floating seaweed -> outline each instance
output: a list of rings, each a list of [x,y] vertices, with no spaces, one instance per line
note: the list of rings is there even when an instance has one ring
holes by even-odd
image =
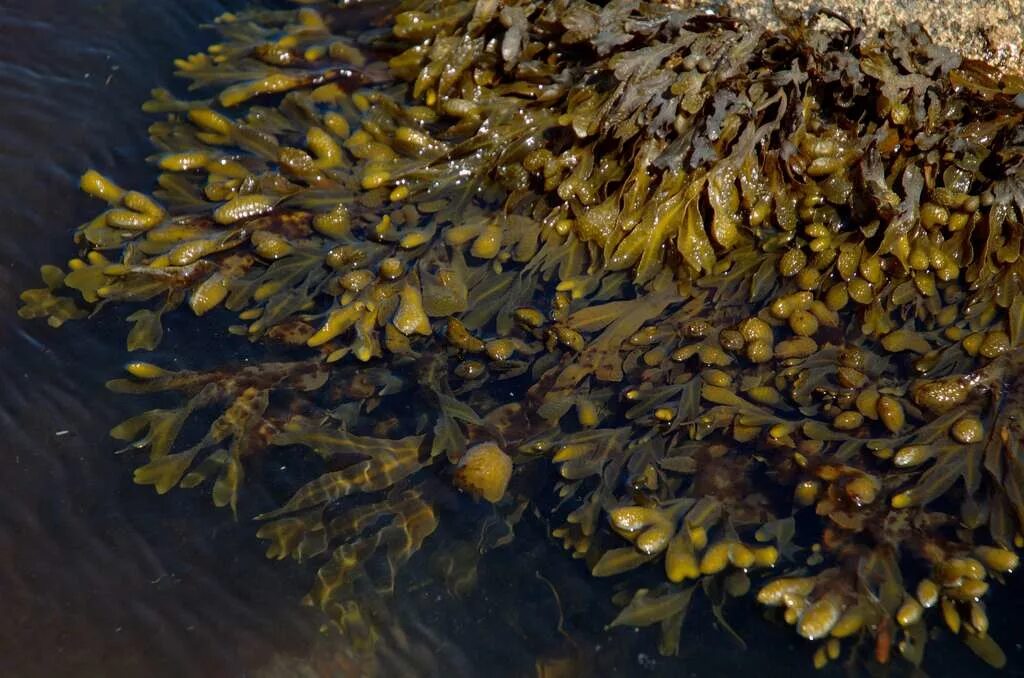
[[[156,90],[146,109],[166,116],[150,128],[161,173],[153,195],[124,189],[92,170],[80,184],[109,207],[75,233],[81,253],[63,269],[43,267],[44,288],[24,292],[22,314],[58,325],[116,303],[137,304],[127,349],[153,350],[168,313],[232,314],[231,332],[263,347],[268,362],[178,373],[138,361],[111,388],[126,393],[180,392],[183,406],[146,412],[117,426],[112,434],[148,456],[134,479],[157,488],[211,486],[214,503],[237,510],[250,461],[274,447],[308,451],[327,466],[279,508],[260,516],[269,556],[321,562],[310,601],[368,644],[399,567],[418,552],[450,509],[435,500],[443,484],[492,505],[505,543],[527,504],[554,496],[552,534],[597,577],[616,577],[622,610],[610,625],[661,626],[661,651],[673,654],[692,595],[706,594],[723,626],[727,598],[753,594],[810,642],[816,667],[838,658],[845,646],[863,660],[922,662],[929,623],[945,626],[991,665],[1006,662],[985,616],[987,590],[1017,567],[1024,534],[1024,304],[1021,261],[1024,214],[1024,81],[934,45],[920,27],[874,34],[817,14],[788,18],[784,30],[766,32],[731,17],[640,1],[413,0],[372,6],[379,26],[353,38],[349,3],[306,0],[300,9],[223,15],[216,24],[223,41],[175,65],[208,98],[186,101]],[[209,430],[190,446],[178,441],[187,424],[208,417]]]

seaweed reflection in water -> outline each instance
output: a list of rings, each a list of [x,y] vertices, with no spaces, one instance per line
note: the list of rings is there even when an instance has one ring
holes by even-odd
[[[76,233],[81,253],[65,269],[43,267],[44,288],[24,292],[23,315],[61,324],[113,303],[146,303],[131,316],[128,350],[153,350],[161,341],[162,316],[187,304],[197,317],[224,308],[239,319],[231,332],[291,358],[239,369],[174,372],[140,361],[110,387],[124,393],[180,392],[182,406],[145,412],[117,426],[112,434],[148,457],[134,478],[157,489],[209,486],[215,503],[236,510],[250,459],[273,447],[316,454],[329,468],[260,520],[269,555],[320,563],[310,600],[357,642],[373,646],[400,569],[456,508],[438,500],[450,484],[492,505],[496,519],[471,557],[450,566],[453,587],[483,551],[509,543],[524,509],[555,495],[553,534],[597,576],[621,580],[615,625],[660,626],[662,653],[678,652],[681,626],[695,591],[707,596],[721,625],[726,601],[751,591],[813,644],[815,666],[838,658],[845,643],[856,657],[921,662],[929,623],[940,622],[992,665],[1006,660],[990,634],[983,599],[992,583],[1017,567],[1022,527],[1019,378],[1024,310],[1018,275],[1024,207],[1022,81],[936,47],[919,28],[876,36],[846,27],[819,30],[793,16],[786,30],[766,33],[727,17],[643,3],[423,2],[387,9],[381,27],[356,39],[345,32],[350,9],[325,2],[221,16],[222,42],[176,65],[208,99],[183,101],[157,90],[146,109],[167,116],[151,128],[161,175],[153,195],[124,189],[95,171],[84,174],[81,187],[110,206]],[[208,429],[190,444],[182,429],[205,416]]]

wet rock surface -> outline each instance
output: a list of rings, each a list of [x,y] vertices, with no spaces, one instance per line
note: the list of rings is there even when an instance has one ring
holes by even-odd
[[[1002,0],[995,2],[972,0],[956,3],[941,3],[924,0],[904,0],[900,2],[866,2],[862,0],[838,0],[818,5],[849,19],[853,24],[881,28],[904,26],[915,21],[920,22],[936,42],[961,52],[967,57],[991,61],[1002,68],[1018,71],[1024,70],[1024,3],[1020,0]],[[735,15],[763,23],[768,29],[780,26],[779,12],[805,12],[813,3],[797,0],[729,0],[711,3],[695,2],[691,0],[672,0],[675,5],[689,7],[707,4],[716,8],[726,8]]]

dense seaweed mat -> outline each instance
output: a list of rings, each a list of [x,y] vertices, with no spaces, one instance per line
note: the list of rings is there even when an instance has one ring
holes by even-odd
[[[1022,240],[1024,225],[1024,82],[937,47],[920,28],[872,35],[825,16],[789,17],[785,31],[766,32],[731,18],[640,2],[419,1],[379,6],[380,27],[353,37],[348,3],[306,2],[299,9],[224,15],[216,23],[223,41],[176,64],[202,98],[186,102],[157,90],[146,109],[165,116],[150,129],[161,174],[153,195],[123,189],[95,171],[84,174],[81,187],[110,206],[75,234],[81,252],[65,269],[43,267],[44,288],[24,292],[22,314],[58,325],[116,303],[135,303],[127,349],[152,350],[161,342],[162,315],[227,309],[239,320],[231,332],[287,359],[207,371],[170,371],[137,361],[110,388],[127,393],[180,392],[180,407],[148,411],[117,426],[112,435],[146,457],[134,480],[157,488],[208,486],[217,505],[237,508],[250,462],[275,447],[318,456],[329,469],[261,519],[269,557],[314,560],[320,567],[309,599],[353,638],[372,645],[398,571],[460,504],[438,500],[451,485],[494,508],[479,548],[516,549],[513,527],[528,506],[551,508],[552,534],[597,577],[615,577],[621,612],[610,625],[661,626],[661,652],[674,654],[692,595],[706,595],[726,629],[727,599],[749,593],[808,640],[818,667],[848,651],[852,660],[922,662],[929,625],[945,627],[993,665],[1006,661],[989,632],[984,598],[1016,565],[1024,540]],[[468,564],[451,561],[452,582],[465,581]],[[209,429],[195,441],[184,434],[198,420]]]

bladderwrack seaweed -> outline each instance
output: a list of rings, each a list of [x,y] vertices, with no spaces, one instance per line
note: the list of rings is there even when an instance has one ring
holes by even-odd
[[[992,584],[1016,568],[1024,524],[1020,474],[1021,250],[1024,227],[1024,81],[934,46],[920,27],[885,33],[818,27],[814,16],[778,31],[762,31],[731,17],[649,3],[410,1],[380,10],[379,23],[362,36],[350,35],[352,8],[324,0],[293,11],[250,11],[221,18],[222,42],[175,65],[207,98],[187,102],[157,90],[146,109],[167,116],[152,127],[158,183],[152,195],[127,190],[90,170],[81,187],[109,208],[79,229],[69,271],[44,266],[44,288],[24,292],[22,314],[58,325],[110,306],[135,305],[127,348],[152,351],[163,339],[162,316],[190,311],[206,324],[237,316],[229,331],[259,345],[267,361],[240,368],[175,373],[138,361],[111,387],[128,393],[181,392],[183,407],[151,410],[116,427],[113,434],[149,456],[135,478],[162,491],[212,481],[214,502],[238,510],[248,464],[271,449],[314,455],[327,467],[261,519],[269,556],[322,562],[310,600],[349,632],[371,646],[400,566],[422,549],[457,501],[488,511],[511,529],[527,505],[552,506],[553,535],[595,575],[621,581],[619,625],[661,625],[661,651],[674,654],[692,594],[705,594],[724,629],[726,601],[752,592],[811,644],[816,667],[838,658],[846,645],[869,661],[922,661],[929,624],[944,626],[991,664],[1006,661],[990,633],[984,602]],[[182,431],[205,416],[208,429],[192,441]],[[451,570],[465,559],[447,559],[448,581],[471,581]]]

